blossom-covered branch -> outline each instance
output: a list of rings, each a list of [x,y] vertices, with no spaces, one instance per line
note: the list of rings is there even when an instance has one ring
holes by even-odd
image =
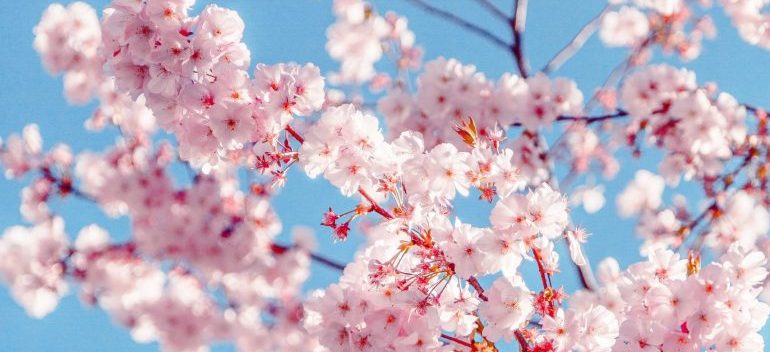
[[[22,182],[20,213],[27,225],[8,227],[0,238],[0,279],[31,316],[39,318],[51,312],[72,286],[86,304],[99,306],[139,342],[157,341],[166,351],[206,351],[210,345],[225,341],[242,351],[500,351],[515,343],[521,351],[763,351],[762,330],[770,313],[768,276],[770,248],[770,136],[765,109],[743,103],[713,83],[699,83],[693,71],[655,62],[661,54],[692,61],[699,56],[703,41],[717,34],[704,2],[669,0],[612,1],[538,72],[530,74],[524,49],[526,17],[539,9],[525,0],[516,0],[509,16],[491,1],[478,0],[475,7],[510,27],[510,42],[460,15],[419,0],[408,0],[420,9],[456,25],[505,50],[516,61],[513,70],[491,78],[472,65],[423,51],[406,18],[362,0],[334,0],[325,49],[340,68],[330,72],[310,63],[253,64],[244,37],[245,24],[237,12],[212,4],[193,12],[192,0],[113,0],[100,16],[86,3],[48,6],[35,30],[34,46],[50,74],[63,75],[65,97],[76,105],[99,101],[84,127],[121,133],[100,152],[80,151],[60,143],[45,151],[37,125],[32,124],[0,143],[0,163],[8,177]],[[299,225],[285,232],[278,217],[293,217],[307,210],[297,201],[286,214],[278,214],[275,194],[302,181],[303,176],[324,179],[341,193],[338,198],[313,199],[329,210],[316,215],[330,246],[357,236],[361,244],[349,263],[337,262],[318,249],[313,229]],[[641,259],[624,269],[611,257],[592,263],[598,252],[593,243],[614,235],[630,246],[629,233],[590,233],[578,224],[585,216],[606,218],[603,180],[615,178],[622,167],[636,173],[614,202],[620,217],[635,217]],[[595,30],[604,46],[624,48],[625,58],[587,98],[574,79],[548,76],[575,53]],[[96,206],[109,216],[129,219],[128,239],[120,239],[93,223],[69,238],[56,197],[75,196]],[[746,42],[767,48],[765,17],[751,1],[720,1]],[[307,292],[312,263],[333,269],[333,283]],[[659,162],[656,171],[645,170],[617,156],[625,153]],[[490,206],[472,214],[457,199],[472,196]],[[688,196],[668,196],[682,182],[695,186]],[[577,281],[566,278],[567,266],[576,267]],[[175,178],[180,164],[189,177]]]

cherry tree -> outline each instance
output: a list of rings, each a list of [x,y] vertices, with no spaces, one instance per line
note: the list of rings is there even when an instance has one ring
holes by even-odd
[[[510,52],[511,72],[493,78],[456,59],[426,56],[404,17],[362,0],[335,0],[330,9],[337,19],[328,27],[326,49],[339,66],[335,72],[323,72],[313,63],[252,64],[249,48],[242,42],[245,25],[237,12],[215,5],[195,7],[194,0],[113,0],[101,13],[83,2],[49,5],[35,29],[34,45],[48,73],[63,76],[65,96],[72,104],[99,103],[84,125],[89,131],[117,128],[121,137],[100,152],[74,152],[64,143],[45,148],[35,123],[0,144],[0,162],[7,178],[25,182],[20,210],[28,224],[6,228],[0,239],[0,279],[30,316],[40,318],[52,312],[65,294],[75,290],[86,304],[102,308],[139,343],[157,341],[165,351],[205,351],[215,342],[231,342],[241,351],[530,351],[764,351],[762,330],[770,314],[768,272],[770,218],[768,118],[764,108],[737,99],[714,83],[700,81],[693,71],[658,62],[661,55],[684,61],[697,60],[704,42],[717,34],[709,13],[723,10],[746,42],[770,50],[770,15],[763,12],[765,0],[612,0],[540,70],[530,68],[525,51],[527,0],[515,0],[511,12],[488,0],[477,0],[479,8],[511,29],[506,38],[426,0],[405,1]],[[573,224],[570,207],[594,213],[606,204],[600,180],[614,179],[621,166],[616,154],[626,151],[638,158],[661,156],[657,169],[638,171],[615,201],[617,216],[637,218],[636,234],[644,240],[639,252],[647,259],[623,268],[610,256],[593,269],[582,248],[592,230]],[[364,240],[351,262],[342,264],[317,248],[313,231],[292,229],[292,242],[281,241],[282,225],[270,197],[291,184],[290,169],[328,181],[343,200],[316,217],[337,242],[359,235]],[[573,79],[553,75],[595,33],[606,47],[623,47],[627,58],[600,85],[583,92]],[[71,236],[65,233],[65,221],[50,201],[78,197],[112,217],[129,217],[131,238],[119,241],[96,223]],[[469,223],[455,203],[465,196],[490,205],[488,227]],[[338,282],[310,293],[302,289],[313,265],[340,270]],[[703,190],[701,203],[679,196],[668,202],[662,193],[685,182]],[[574,270],[582,286],[568,292],[560,282]],[[189,180],[180,183],[171,169],[184,167]],[[537,280],[525,281],[526,270],[537,272]]]

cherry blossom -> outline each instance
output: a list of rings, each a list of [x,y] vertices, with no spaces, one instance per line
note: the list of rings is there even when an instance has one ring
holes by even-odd
[[[326,31],[326,51],[339,67],[302,63],[255,63],[243,33],[247,25],[239,13],[216,4],[196,7],[194,0],[113,0],[101,13],[82,2],[47,7],[34,31],[34,46],[49,74],[64,76],[64,94],[73,105],[95,101],[96,108],[83,124],[91,132],[114,133],[113,142],[94,152],[57,144],[45,150],[39,126],[31,123],[0,143],[0,163],[7,178],[21,183],[19,211],[26,224],[8,227],[0,237],[0,280],[31,317],[43,318],[72,290],[85,305],[100,307],[138,343],[156,342],[165,351],[207,351],[213,344],[226,343],[241,351],[493,351],[517,347],[523,351],[763,351],[762,331],[770,314],[768,189],[770,142],[766,110],[738,99],[714,83],[699,83],[694,72],[675,63],[697,59],[704,40],[717,34],[706,1],[656,0],[613,0],[538,72],[530,68],[524,44],[527,1],[518,0],[511,16],[487,0],[478,4],[511,31],[502,36],[430,2],[410,0],[417,8],[472,32],[513,56],[514,65],[493,77],[471,63],[423,51],[406,17],[364,0],[337,0],[329,5],[335,19]],[[578,80],[553,74],[596,31],[606,47],[622,47],[628,56],[601,86],[578,88]],[[324,231],[281,223],[308,210],[299,201],[282,214],[274,196],[304,176],[332,185],[340,201],[325,198],[317,216]],[[720,1],[745,41],[767,48],[765,1]],[[65,233],[64,216],[72,199],[131,224],[122,235],[89,222],[71,238]],[[594,258],[597,243],[608,239],[629,245],[633,234],[639,237],[641,261]],[[633,220],[634,234],[583,225],[584,218],[616,215]],[[341,263],[329,246],[345,241],[360,243],[351,261]],[[314,285],[315,264],[339,272],[327,285]],[[616,199],[614,211],[601,211],[608,197]],[[661,64],[660,54],[678,56]],[[627,162],[623,154],[649,163]]]
[[[17,226],[9,228],[4,232],[0,244],[0,252],[3,258],[0,264],[0,277],[8,285],[15,300],[25,308],[29,315],[40,318],[55,310],[60,298],[67,292],[68,286],[65,280],[64,273],[65,269],[60,260],[67,255],[67,237],[64,231],[64,224],[62,219],[57,217],[32,227],[25,227]]]
[[[656,210],[662,203],[662,193],[665,187],[663,178],[646,170],[637,171],[633,180],[618,197],[617,201],[620,214],[625,217],[647,210]]]
[[[617,11],[609,12],[603,16],[600,34],[603,42],[610,46],[632,46],[641,42],[647,35],[649,31],[649,22],[647,18],[643,13],[636,9],[631,7],[622,7]]]
[[[35,35],[34,46],[40,55],[44,65],[49,72],[53,74],[64,73],[64,88],[67,99],[74,103],[85,103],[93,96],[102,78],[101,65],[104,59],[100,54],[101,32],[98,17],[95,10],[85,3],[81,2],[74,2],[66,7],[60,4],[51,4],[45,11],[38,25],[34,30]]]
[[[731,19],[743,39],[752,44],[762,47],[766,49],[770,48],[770,43],[767,38],[767,23],[770,19],[767,14],[763,9],[766,5],[764,1],[750,0],[725,0],[720,2],[726,13]]]
[[[648,262],[634,264],[621,274],[619,281],[609,282],[596,293],[580,293],[581,305],[594,304],[603,300],[599,295],[613,295],[623,302],[620,310],[613,312],[619,321],[623,321],[619,331],[620,335],[612,350],[655,350],[665,346],[676,346],[674,350],[696,350],[716,344],[730,345],[735,350],[746,341],[755,341],[758,345],[751,346],[752,350],[762,349],[763,342],[756,339],[756,323],[763,324],[770,312],[766,304],[755,300],[758,291],[753,288],[757,284],[743,283],[730,279],[730,272],[734,271],[729,257],[738,253],[746,253],[735,245],[720,261],[710,264],[702,269],[682,259],[676,254],[662,250],[650,255]],[[762,256],[758,251],[750,255],[758,258],[756,264],[763,262]],[[736,326],[746,327],[739,334],[734,330]],[[763,269],[756,272],[758,276],[767,276]],[[670,320],[659,320],[659,316],[669,316]],[[731,294],[726,294],[729,286]]]
[[[490,321],[495,322],[488,326],[486,332],[492,340],[496,340],[502,337],[508,341],[512,340],[515,330],[521,327],[528,319],[533,310],[532,296],[526,286],[519,279],[511,282],[503,278],[494,282],[488,291],[489,300],[481,304],[479,310],[479,314]]]

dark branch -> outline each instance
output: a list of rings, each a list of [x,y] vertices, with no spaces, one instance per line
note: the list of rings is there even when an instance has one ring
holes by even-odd
[[[614,113],[596,116],[590,117],[592,116],[559,116],[556,121],[584,121],[588,124],[609,120],[617,118],[625,117],[629,115],[629,113],[623,110],[619,110]]]
[[[430,14],[439,17],[464,28],[490,41],[494,44],[509,51],[512,46],[489,31],[465,20],[452,13],[429,4],[422,0],[406,0],[419,7]]]
[[[591,124],[595,123],[629,116],[628,112],[624,110],[618,110],[617,112],[609,114],[594,116],[568,116],[564,115],[556,118],[556,121],[583,121],[587,124]],[[512,127],[520,127],[523,126],[519,123],[515,123],[509,126]]]
[[[345,265],[319,255],[315,253],[310,253],[310,258],[315,261],[326,266],[340,271],[344,271],[345,267]]]
[[[308,254],[312,260],[328,267],[334,269],[341,271],[345,270],[345,265],[315,253],[308,253]],[[272,246],[273,253],[280,254],[294,247],[295,246],[290,246],[273,243]]]
[[[595,284],[593,281],[593,274],[591,270],[590,265],[586,264],[587,265],[579,265],[573,262],[578,272],[580,281],[583,288],[590,291],[595,291]]]
[[[526,22],[528,0],[516,0],[514,6],[514,12],[510,22],[513,39],[513,43],[510,48],[516,62],[517,67],[521,76],[525,78],[528,77],[528,68],[524,54],[523,43],[523,34]]]
[[[489,0],[477,0],[478,3],[485,8],[496,17],[507,23],[509,19],[506,14],[501,11],[503,10],[501,10]]]

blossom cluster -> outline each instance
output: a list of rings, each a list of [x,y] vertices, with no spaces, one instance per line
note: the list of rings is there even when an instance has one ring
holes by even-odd
[[[41,318],[55,309],[61,296],[67,292],[68,286],[64,277],[64,267],[59,259],[67,254],[68,246],[63,220],[57,217],[30,228],[19,226],[10,227],[4,231],[0,245],[0,253],[2,257],[0,264],[0,278],[8,284],[14,297],[26,310],[33,317]]]
[[[466,126],[467,137],[479,144],[470,151],[460,151],[454,144],[444,143],[428,148],[420,133],[407,131],[391,142],[386,142],[375,117],[359,111],[351,104],[328,109],[320,118],[304,141],[300,150],[300,163],[310,178],[322,174],[344,194],[350,196],[361,189],[368,192],[375,190],[386,195],[391,194],[404,204],[404,211],[417,218],[421,217],[424,209],[430,210],[450,204],[457,194],[467,195],[470,187],[474,186],[485,192],[484,198],[490,200],[494,194],[507,195],[524,187],[524,182],[513,162],[513,152],[509,149],[497,150],[482,141],[471,119]]]
[[[411,93],[397,86],[378,102],[378,109],[383,115],[391,133],[395,136],[404,131],[417,131],[422,133],[429,147],[444,142],[454,142],[460,144],[453,131],[445,126],[460,123],[469,116],[474,118],[478,124],[479,134],[489,140],[502,137],[499,130],[517,124],[532,131],[549,126],[560,116],[576,116],[582,113],[583,96],[574,81],[559,78],[552,80],[541,73],[526,79],[506,73],[495,83],[489,80],[472,65],[464,65],[455,59],[439,58],[425,63],[424,71],[417,79],[417,92]]]
[[[678,0],[635,0],[631,1],[617,0],[610,0],[608,6],[612,7],[604,11],[601,17],[599,34],[601,39],[608,47],[628,47],[638,49],[647,48],[655,44],[659,45],[665,53],[675,53],[684,60],[693,60],[701,54],[703,39],[712,39],[716,34],[716,29],[710,16],[701,11],[711,6],[710,1],[689,2]]]
[[[763,10],[766,6],[766,2],[761,0],[721,0],[720,2],[724,8],[726,13],[730,18],[743,39],[750,43],[767,49],[770,48],[770,41],[768,38],[768,23],[770,23],[770,16]]]
[[[70,102],[79,103],[84,103],[91,99],[103,77],[101,69],[104,59],[101,50],[101,32],[99,20],[95,10],[87,4],[82,2],[74,2],[66,7],[60,4],[53,4],[46,9],[38,25],[34,30],[35,36],[34,47],[40,55],[44,65],[50,74],[64,73],[64,93]]]
[[[188,186],[176,187],[168,170],[176,152],[167,144],[160,144],[156,150],[136,139],[125,140],[103,154],[85,152],[73,157],[66,148],[59,146],[44,154],[36,125],[29,125],[22,136],[14,135],[0,149],[0,157],[9,177],[20,178],[30,175],[38,177],[22,193],[22,214],[33,226],[7,228],[0,240],[0,278],[11,286],[14,297],[32,316],[40,318],[53,311],[72,282],[79,284],[80,294],[85,303],[98,305],[110,314],[116,322],[130,329],[134,338],[140,342],[159,341],[165,349],[176,351],[201,350],[213,342],[223,340],[241,341],[244,350],[250,350],[253,329],[261,329],[262,319],[253,317],[253,312],[275,305],[274,317],[285,322],[274,327],[289,332],[298,329],[293,319],[298,291],[309,274],[309,252],[314,244],[299,234],[294,247],[277,244],[275,238],[282,227],[270,205],[267,193],[257,191],[257,186],[249,193],[240,192],[236,179],[226,172],[196,176]],[[78,197],[96,204],[109,216],[130,215],[132,225],[131,238],[126,242],[119,242],[96,224],[83,228],[72,243],[64,232],[64,222],[48,203],[56,197]],[[210,294],[212,287],[228,296],[228,306],[216,301]],[[286,346],[304,343],[297,339],[285,342]],[[174,270],[166,271],[164,263],[173,263]]]
[[[642,252],[651,252],[658,249],[682,246],[686,236],[697,224],[686,208],[685,202],[680,198],[676,199],[674,206],[670,208],[663,206],[662,195],[665,185],[664,178],[642,169],[634,179],[618,197],[617,202],[620,213],[624,216],[639,215],[639,221],[636,231],[645,241],[642,247]],[[745,248],[753,248],[761,244],[765,235],[770,229],[770,214],[762,204],[764,200],[757,194],[742,189],[735,192],[722,194],[709,206],[703,210],[701,220],[708,216],[711,223],[699,239],[698,245],[704,245],[720,253],[725,251],[733,245],[738,244]]]
[[[345,270],[339,284],[314,293],[307,305],[306,329],[330,350],[352,351],[363,350],[406,350],[441,349],[439,339],[443,330],[463,340],[484,345],[504,340],[511,341],[517,333],[522,335],[534,316],[556,317],[556,303],[564,293],[550,286],[539,292],[528,289],[517,270],[523,259],[534,261],[550,275],[558,270],[558,255],[552,250],[555,240],[559,240],[568,224],[566,200],[545,184],[526,195],[514,194],[499,200],[491,214],[492,228],[479,228],[455,220],[453,225],[447,216],[434,212],[422,223],[409,224],[410,220],[397,217],[368,230],[367,244]],[[618,331],[587,333],[575,328],[571,337],[587,346],[611,346]],[[601,308],[591,308],[584,312],[575,312],[575,324],[585,324],[591,315],[611,315]],[[480,292],[476,277],[502,273],[485,292]],[[536,345],[550,342],[534,338]],[[526,331],[534,337],[534,332]]]
[[[587,99],[573,79],[551,77],[552,64],[530,73],[521,43],[527,9],[520,1],[510,18],[491,2],[478,3],[512,29],[512,44],[457,15],[419,0],[411,2],[497,43],[514,56],[518,70],[491,80],[473,65],[440,56],[422,64],[423,52],[403,17],[362,0],[334,0],[325,49],[341,68],[325,75],[312,63],[253,64],[244,39],[245,24],[237,12],[212,4],[192,15],[194,0],[113,0],[100,17],[84,2],[48,7],[35,30],[34,46],[50,74],[63,74],[65,97],[80,105],[97,97],[99,105],[84,126],[93,131],[117,127],[115,143],[98,152],[73,150],[63,143],[46,150],[37,124],[0,142],[0,163],[7,178],[30,183],[21,190],[21,215],[30,226],[11,226],[0,237],[0,279],[30,316],[41,318],[53,311],[69,289],[77,292],[85,304],[101,307],[138,342],[158,342],[163,351],[204,352],[215,343],[232,343],[239,351],[498,351],[516,343],[523,352],[612,351],[763,351],[762,330],[768,318],[770,255],[770,140],[765,110],[742,102],[711,83],[698,85],[694,71],[652,63],[655,45],[686,60],[697,58],[703,39],[716,34],[709,17],[699,12],[711,3],[676,0],[611,0],[592,24],[606,47],[627,47],[630,57]],[[578,206],[592,215],[605,205],[604,189],[595,176],[613,179],[622,167],[615,155],[660,156],[658,171],[639,170],[614,202],[620,217],[636,217],[642,259],[621,271],[617,259],[602,260],[595,280],[585,246],[590,238],[621,234],[589,234],[572,211]],[[355,203],[342,210],[336,203],[318,218],[336,243],[360,234],[364,242],[349,263],[342,264],[316,248],[314,234],[305,228],[284,229],[272,196],[292,183],[290,169],[299,168],[308,178],[322,177]],[[61,209],[73,197],[112,218],[126,217],[131,227],[124,237],[91,223],[68,237]],[[765,48],[763,1],[721,1],[745,40]],[[341,271],[340,277],[325,287],[311,287],[311,262]],[[702,204],[670,192],[686,181],[703,190]],[[482,221],[464,213],[459,197],[477,197]],[[570,287],[563,276],[575,270],[581,287]],[[581,45],[580,33],[558,58]],[[385,71],[383,57],[393,61],[394,76]]]
[[[629,75],[621,88],[620,97],[625,109],[632,119],[624,132],[627,143],[634,145],[644,138],[667,151],[659,169],[669,183],[676,184],[681,174],[686,178],[716,176],[722,169],[724,161],[734,155],[734,151],[748,143],[748,128],[745,122],[747,114],[746,108],[728,93],[715,91],[713,86],[701,87],[697,86],[694,72],[665,65],[653,65]]]
[[[53,74],[64,73],[64,94],[71,103],[85,104],[96,96],[99,100],[100,106],[86,123],[86,127],[91,130],[99,130],[109,123],[118,126],[123,132],[137,136],[149,134],[155,129],[155,117],[145,106],[143,99],[135,100],[125,94],[121,94],[116,90],[114,77],[108,76],[102,71],[105,60],[102,44],[102,33],[99,20],[93,8],[82,2],[75,2],[66,7],[59,4],[53,4],[47,8],[34,31],[36,35],[34,45],[48,71]]]
[[[770,314],[770,306],[756,299],[768,272],[765,268],[766,258],[761,252],[744,250],[739,246],[733,246],[718,260],[702,268],[697,260],[680,258],[678,254],[667,250],[660,250],[650,253],[648,261],[634,264],[621,273],[615,259],[607,259],[599,265],[602,287],[594,292],[580,291],[569,300],[572,307],[600,306],[611,312],[620,324],[619,334],[613,351],[698,351],[712,348],[718,351],[764,351],[764,341],[759,332]]]
[[[132,217],[134,245],[143,253],[162,259],[183,259],[191,263],[204,272],[238,272],[248,269],[255,270],[266,261],[264,257],[270,255],[273,238],[281,231],[281,226],[267,199],[254,194],[243,194],[225,185],[235,182],[227,175],[213,175],[196,177],[189,188],[176,189],[166,169],[172,155],[170,148],[162,147],[154,152],[140,146],[128,145],[110,150],[103,155],[81,154],[76,166],[76,174],[81,181],[81,190],[101,204],[109,214],[127,213]]]
[[[258,65],[254,71],[254,79],[249,77],[250,52],[242,40],[245,26],[237,12],[214,5],[207,6],[197,17],[190,17],[187,12],[194,2],[189,0],[171,1],[112,2],[102,21],[103,50],[107,55],[107,66],[114,76],[116,87],[134,98],[144,97],[146,104],[157,118],[159,125],[175,134],[178,139],[181,157],[197,165],[216,165],[220,158],[227,159],[232,157],[228,151],[248,149],[253,145],[262,143],[275,144],[278,132],[282,131],[295,116],[305,116],[321,108],[324,101],[323,80],[317,67],[311,64],[301,65],[292,64]]]
[[[395,65],[400,70],[416,68],[422,56],[422,49],[415,45],[415,34],[407,28],[407,19],[389,11],[384,16],[377,14],[371,3],[361,0],[347,0],[343,1],[335,1],[333,7],[337,21],[326,30],[328,39],[326,48],[331,58],[341,62],[341,66],[339,72],[331,76],[333,81],[339,84],[360,84],[375,79],[380,81],[387,76],[377,72],[375,65],[387,54],[391,55]],[[372,82],[374,87],[380,83]]]

